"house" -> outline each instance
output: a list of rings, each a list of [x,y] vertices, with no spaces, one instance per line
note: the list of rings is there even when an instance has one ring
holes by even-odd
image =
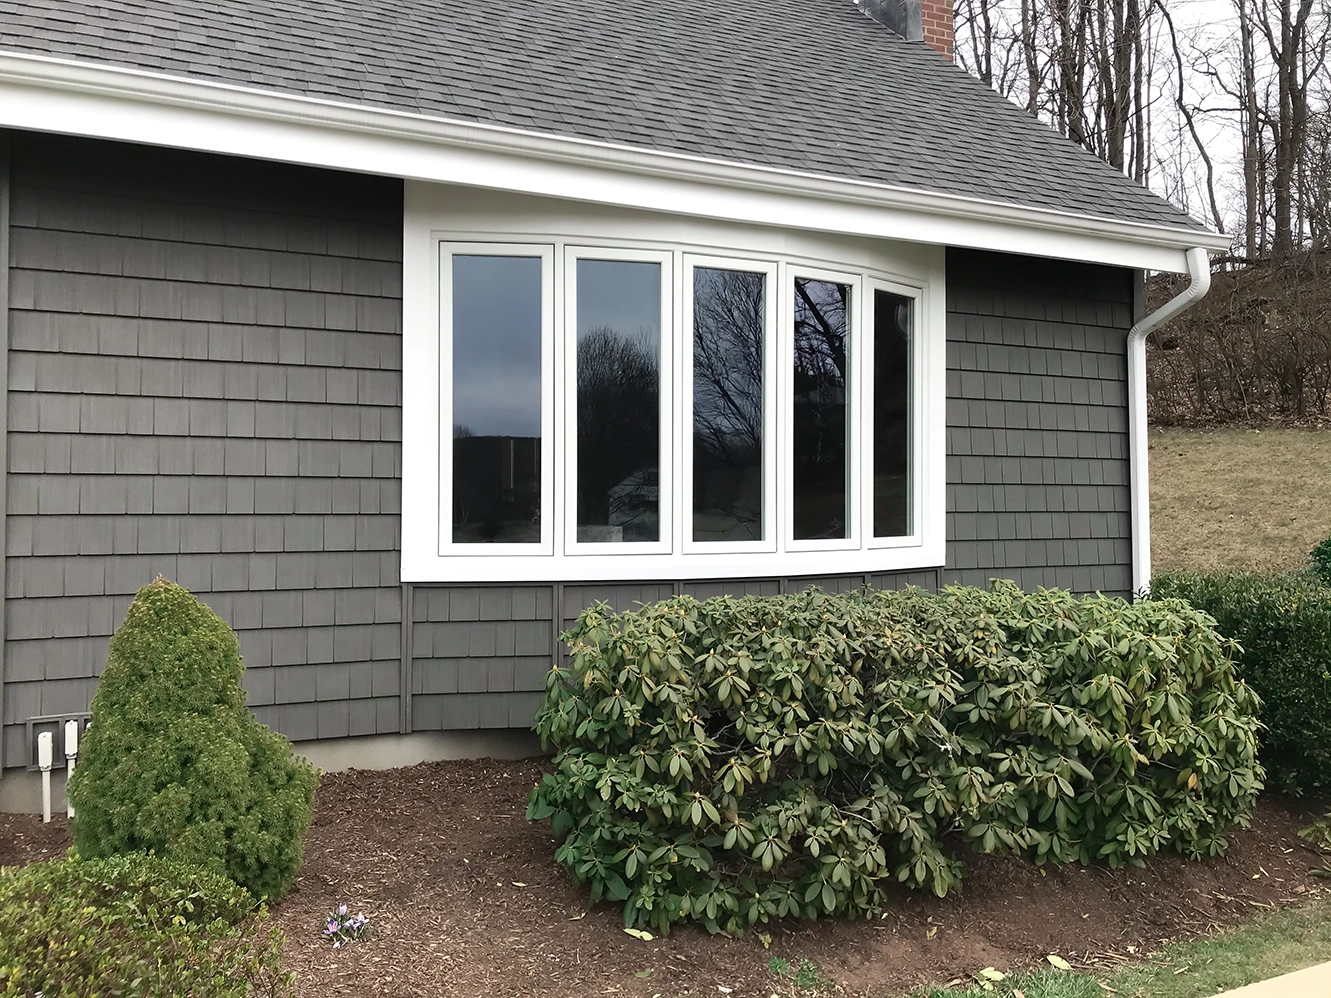
[[[31,807],[35,734],[86,714],[111,635],[136,589],[160,573],[194,590],[239,631],[253,710],[327,768],[519,750],[565,625],[595,599],[621,607],[666,596],[987,581],[1127,594],[1149,580],[1142,353],[1144,270],[1192,274],[1173,311],[1206,289],[1206,255],[1226,242],[992,93],[951,63],[951,13],[942,0],[656,0],[530,0],[516,5],[463,0],[0,0],[0,356],[5,364],[5,575],[0,802]]]

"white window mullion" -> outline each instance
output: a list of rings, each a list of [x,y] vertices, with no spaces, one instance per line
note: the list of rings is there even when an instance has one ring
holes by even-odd
[[[566,267],[565,248],[562,242],[557,242],[554,248],[552,267],[552,333],[551,340],[552,362],[552,416],[553,438],[550,449],[551,469],[551,484],[549,502],[552,511],[551,528],[553,553],[557,559],[563,557],[567,546],[563,526],[569,516],[566,492],[567,468],[566,461],[567,439],[571,423],[569,413],[569,396],[566,378],[566,353],[565,344],[568,334],[568,325],[566,321]],[[552,611],[556,614],[561,612],[557,607]]]
[[[691,534],[692,444],[691,366],[689,360],[691,353],[692,301],[691,270],[682,251],[675,251],[672,260],[674,279],[672,293],[673,314],[671,364],[673,390],[672,456],[671,467],[676,470],[671,507],[672,551],[686,552]]]
[[[860,479],[857,494],[860,508],[859,531],[867,547],[875,542],[874,511],[875,470],[874,464],[875,446],[875,419],[874,373],[875,355],[874,282],[865,281],[860,296],[860,328],[862,332],[858,338],[860,359],[857,395],[862,406],[856,423],[861,430],[855,450],[860,472]]]

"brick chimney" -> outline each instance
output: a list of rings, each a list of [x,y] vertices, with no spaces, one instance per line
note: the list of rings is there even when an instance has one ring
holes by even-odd
[[[922,22],[923,42],[941,53],[951,61],[954,56],[954,10],[952,0],[919,0],[922,12]]]
[[[908,40],[922,41],[951,60],[953,56],[953,9],[951,0],[855,0],[856,4],[867,15]]]

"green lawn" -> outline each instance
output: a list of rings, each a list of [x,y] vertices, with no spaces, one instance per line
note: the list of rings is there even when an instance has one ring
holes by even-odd
[[[1300,567],[1310,549],[1331,534],[1331,430],[1244,430],[1190,431],[1158,429],[1150,433],[1150,480],[1152,503],[1152,558],[1154,570],[1236,568],[1280,570]]]
[[[1331,903],[1324,900],[1300,908],[1288,909],[1202,940],[1178,944],[1139,963],[1129,964],[1109,973],[1087,973],[1049,969],[995,983],[990,991],[982,987],[924,992],[931,998],[1016,998],[1018,991],[1026,998],[1137,998],[1202,998],[1331,960]]]

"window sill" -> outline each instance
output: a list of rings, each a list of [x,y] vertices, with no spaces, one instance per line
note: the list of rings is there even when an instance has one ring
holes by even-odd
[[[462,555],[432,556],[429,551],[403,551],[401,581],[412,583],[510,583],[618,581],[629,582],[763,578],[821,575],[854,575],[936,568],[944,563],[943,545],[904,541],[900,546],[850,550],[739,554],[575,555]]]

